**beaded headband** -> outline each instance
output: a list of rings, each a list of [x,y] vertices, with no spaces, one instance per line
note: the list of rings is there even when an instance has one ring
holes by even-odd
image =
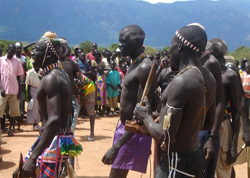
[[[44,63],[47,55],[48,49],[50,49],[50,51],[54,53],[54,55],[58,58],[56,59],[60,60],[60,57],[56,51],[56,50],[53,45],[52,42],[52,41],[56,40],[55,41],[58,39],[53,39],[43,36],[40,38],[43,39],[46,41],[47,45],[44,57],[42,64],[42,67]]]
[[[184,44],[192,49],[197,52],[201,51],[200,50],[199,48],[195,46],[190,42],[183,37],[177,30],[175,34],[177,37],[178,38],[184,43]]]

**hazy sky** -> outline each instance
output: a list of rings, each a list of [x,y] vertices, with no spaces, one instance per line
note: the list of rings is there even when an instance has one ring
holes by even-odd
[[[172,3],[178,1],[192,1],[190,0],[143,0],[141,1],[145,1],[149,2],[153,4],[161,2],[164,3]]]
[[[178,1],[194,1],[192,0],[142,0],[140,1],[145,1],[153,4],[161,2],[162,3],[172,3]],[[213,1],[219,1],[217,0],[210,0]]]

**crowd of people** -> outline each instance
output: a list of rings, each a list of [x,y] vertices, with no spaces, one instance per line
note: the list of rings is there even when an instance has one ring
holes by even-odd
[[[243,140],[248,147],[250,144],[249,121],[250,91],[250,65],[245,58],[240,62],[230,63],[223,58],[227,52],[226,42],[219,38],[208,40],[206,31],[202,25],[194,23],[178,29],[174,35],[171,44],[170,52],[164,50],[155,54],[146,54],[144,44],[145,34],[142,28],[136,25],[130,25],[123,28],[119,35],[119,47],[114,52],[104,48],[101,52],[96,43],[92,43],[92,49],[87,55],[80,47],[76,45],[72,54],[66,38],[57,38],[57,34],[53,32],[46,32],[37,42],[24,46],[19,42],[8,46],[7,54],[0,58],[0,115],[2,135],[14,136],[15,124],[18,120],[18,131],[26,116],[28,124],[33,124],[33,131],[39,131],[40,135],[24,159],[24,166],[13,173],[13,178],[20,174],[24,177],[34,177],[34,170],[38,166],[40,170],[38,177],[62,176],[65,165],[62,160],[69,160],[70,165],[74,168],[74,157],[82,152],[81,146],[74,137],[75,130],[78,118],[84,118],[86,114],[90,120],[90,135],[87,139],[91,141],[95,141],[94,126],[96,117],[119,116],[112,147],[105,154],[102,159],[103,164],[112,165],[109,178],[126,178],[129,170],[146,173],[148,158],[151,153],[151,141],[154,140],[154,178],[177,177],[202,177],[211,178],[215,177],[222,178],[235,177],[233,166],[239,155],[237,151],[240,126],[242,121]],[[148,89],[149,78],[152,74],[151,67],[156,64],[157,69]],[[9,125],[7,129],[5,121],[8,117]],[[34,49],[31,53],[28,48],[34,45]],[[0,144],[5,142],[0,137]],[[143,96],[147,88],[148,94]],[[133,121],[130,125],[126,121]],[[24,107],[27,99],[27,108]]]

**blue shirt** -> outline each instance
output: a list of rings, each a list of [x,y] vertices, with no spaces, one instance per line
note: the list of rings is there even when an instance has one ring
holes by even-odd
[[[84,71],[85,72],[89,72],[90,70],[89,64],[88,63],[84,63],[80,60],[78,60],[78,64],[81,72]]]

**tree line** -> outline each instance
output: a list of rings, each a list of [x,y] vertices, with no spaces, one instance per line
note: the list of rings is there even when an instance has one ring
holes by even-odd
[[[227,56],[233,56],[234,59],[232,60],[236,60],[241,61],[242,58],[246,58],[250,63],[250,48],[246,46],[240,46],[233,52],[228,52]],[[149,46],[146,46],[145,49],[146,54],[151,55],[155,55],[157,51],[161,51],[165,50],[169,51],[170,47],[168,46],[161,49],[157,49],[153,47]],[[79,44],[80,47],[85,53],[86,54],[90,52],[92,48],[92,42],[90,41],[86,41]],[[9,44],[13,44],[17,41],[0,40],[0,47],[4,48],[3,49],[3,54],[4,56],[7,52],[7,47]],[[101,52],[104,48],[106,48],[111,51],[111,52],[116,50],[119,46],[120,45],[113,43],[115,44],[112,44],[108,47],[101,47],[103,46],[98,47]],[[21,42],[23,45],[24,46],[28,44],[28,42]],[[72,52],[74,47],[72,45]],[[32,47],[30,47],[30,50],[32,50]]]

